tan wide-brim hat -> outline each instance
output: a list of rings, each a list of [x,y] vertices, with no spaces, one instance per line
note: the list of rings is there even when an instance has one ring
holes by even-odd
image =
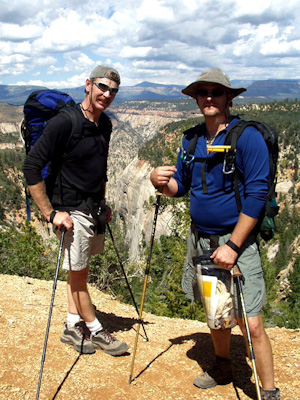
[[[233,87],[230,83],[229,77],[221,70],[218,68],[214,68],[201,73],[197,80],[193,82],[184,89],[182,91],[183,94],[196,98],[197,92],[201,85],[208,83],[215,83],[220,85],[230,90],[234,98],[247,90],[248,89],[241,87]]]

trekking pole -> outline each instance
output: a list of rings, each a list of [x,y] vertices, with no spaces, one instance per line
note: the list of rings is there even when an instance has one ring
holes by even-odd
[[[261,400],[261,393],[258,378],[255,361],[255,357],[252,344],[248,322],[248,321],[245,304],[243,294],[241,282],[241,277],[243,276],[240,271],[237,265],[235,265],[233,269],[233,276],[236,280],[239,295],[242,309],[245,326],[248,343],[249,349],[250,357],[252,364],[254,377],[257,396],[257,400]]]
[[[65,227],[61,227],[61,237],[59,251],[56,270],[55,275],[53,286],[52,296],[51,301],[49,312],[48,321],[47,325],[45,338],[43,352],[42,356],[40,372],[38,386],[36,398],[36,400],[38,400],[41,386],[42,377],[44,364],[45,360],[47,344],[49,333],[50,326],[53,307],[56,287],[59,269],[63,246],[64,237],[66,232],[67,231]]]
[[[139,315],[139,311],[133,294],[123,265],[120,255],[115,244],[114,238],[110,227],[108,223],[107,224],[108,229],[117,257],[121,268],[127,285],[132,299],[133,303],[138,315]],[[143,322],[141,321],[143,327],[144,333],[146,337],[146,341],[150,341],[149,340],[147,336]]]
[[[153,221],[151,237],[150,244],[149,253],[147,261],[147,263],[145,271],[144,283],[141,302],[139,314],[139,319],[136,334],[135,340],[132,360],[129,380],[129,384],[131,384],[135,358],[136,353],[139,334],[140,326],[142,319],[143,308],[144,304],[147,284],[148,277],[150,268],[150,264],[152,253],[154,241],[155,232],[159,206],[161,193],[157,193],[154,217]]]

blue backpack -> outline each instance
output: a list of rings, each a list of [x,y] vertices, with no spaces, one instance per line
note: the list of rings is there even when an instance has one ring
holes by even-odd
[[[24,117],[21,123],[20,128],[21,137],[24,143],[27,155],[37,141],[42,135],[49,120],[60,112],[66,113],[70,118],[72,122],[72,131],[66,147],[66,149],[73,136],[82,137],[83,124],[80,114],[75,106],[76,104],[74,100],[67,94],[56,90],[50,90],[46,89],[33,92],[30,94],[24,104],[23,111]],[[29,197],[27,189],[26,192],[27,220],[31,220]],[[42,176],[44,180],[48,175],[48,169],[49,165],[48,163],[42,171]]]

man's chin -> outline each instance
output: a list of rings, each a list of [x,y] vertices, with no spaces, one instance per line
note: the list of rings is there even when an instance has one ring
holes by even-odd
[[[96,103],[96,107],[100,112],[100,110],[103,111],[107,108],[109,104],[107,104],[103,102],[98,102]]]
[[[205,109],[204,111],[203,109],[203,115],[207,117],[214,117],[218,115],[219,115],[219,110],[215,109],[208,109],[210,110]]]

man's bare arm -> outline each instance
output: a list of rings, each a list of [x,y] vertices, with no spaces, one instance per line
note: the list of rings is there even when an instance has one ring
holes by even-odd
[[[160,166],[162,167],[158,167],[150,174],[150,179],[153,185],[154,186],[162,193],[169,197],[173,197],[178,191],[178,186],[176,181],[173,177],[173,176],[176,171],[176,167],[174,166]]]
[[[44,216],[49,223],[50,221],[50,215],[53,210],[53,208],[47,195],[44,181],[37,184],[28,186],[31,195],[33,199]],[[58,212],[55,216],[52,224],[58,227],[65,226],[69,230],[73,225],[72,219],[70,217],[69,213],[65,212]]]
[[[230,240],[232,242],[239,248],[241,247],[252,231],[258,221],[242,213],[240,213],[239,219],[231,235]],[[238,255],[237,252],[227,245],[219,246],[216,251],[211,255],[215,263],[225,268],[231,269],[235,265],[236,261]]]

